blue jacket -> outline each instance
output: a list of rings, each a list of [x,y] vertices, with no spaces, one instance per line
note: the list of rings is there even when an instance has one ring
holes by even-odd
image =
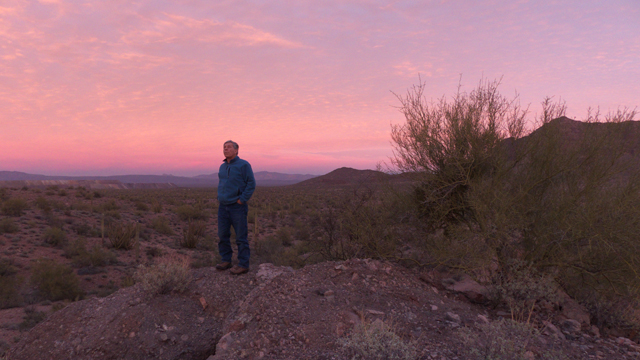
[[[251,166],[247,161],[243,160],[236,156],[229,164],[224,160],[220,167],[218,175],[219,179],[218,190],[218,199],[221,204],[228,205],[236,203],[238,199],[243,203],[247,203],[255,190],[256,184],[253,172]]]

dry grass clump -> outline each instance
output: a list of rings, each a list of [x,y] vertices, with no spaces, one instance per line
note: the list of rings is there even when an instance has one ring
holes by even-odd
[[[111,223],[107,228],[107,235],[109,239],[111,246],[115,249],[129,250],[135,247],[137,243],[137,236],[138,228],[136,223],[124,225],[117,223]]]
[[[148,266],[141,265],[137,270],[134,276],[135,281],[140,284],[143,290],[151,294],[166,294],[172,292],[182,292],[186,291],[191,281],[191,274],[188,265],[183,261],[176,261],[174,260]]]
[[[76,300],[82,297],[83,293],[79,286],[79,281],[77,276],[74,272],[71,267],[63,264],[59,264],[50,259],[43,258],[36,261],[32,267],[31,282],[38,290],[40,295],[44,298],[53,301],[66,299],[71,300]]]
[[[205,235],[206,227],[206,222],[202,221],[189,221],[187,227],[184,231],[183,237],[180,244],[183,247],[192,249],[197,247],[197,245],[202,237]]]
[[[348,337],[339,339],[338,343],[341,347],[343,352],[351,359],[356,360],[412,360],[417,359],[418,354],[414,344],[404,340],[394,332],[391,326],[380,320],[372,322],[364,322],[356,326]]]
[[[20,198],[12,198],[3,202],[1,208],[4,215],[16,217],[20,217],[29,207],[28,203],[24,200]]]
[[[466,327],[459,330],[457,335],[464,345],[459,348],[465,360],[527,360],[532,359],[535,355],[529,349],[540,333],[534,327],[528,324],[506,319],[500,319],[492,322],[480,324],[477,329]],[[560,350],[547,350],[540,358],[548,360],[558,360],[567,359],[567,356]]]
[[[156,200],[151,203],[152,211],[155,213],[161,213],[163,210],[162,202],[161,204],[160,202]]]

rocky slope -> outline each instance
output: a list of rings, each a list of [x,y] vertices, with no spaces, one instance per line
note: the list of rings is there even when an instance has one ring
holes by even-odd
[[[497,322],[504,313],[472,302],[481,301],[483,288],[469,279],[442,279],[432,273],[423,273],[386,262],[356,259],[343,262],[328,262],[308,266],[298,270],[264,263],[246,275],[234,277],[227,272],[217,272],[212,268],[194,270],[192,282],[187,293],[152,296],[146,294],[137,286],[123,289],[105,298],[94,298],[74,303],[55,313],[35,328],[8,352],[6,359],[191,359],[206,360],[251,359],[347,359],[347,351],[341,340],[347,338],[359,324],[389,324],[398,336],[416,349],[415,359],[466,359],[458,331],[466,327],[476,332],[483,324]],[[552,353],[563,353],[570,359],[634,359],[640,356],[637,345],[627,338],[603,338],[582,318],[572,319],[557,311],[544,325],[544,330],[527,345],[527,359],[541,359]]]

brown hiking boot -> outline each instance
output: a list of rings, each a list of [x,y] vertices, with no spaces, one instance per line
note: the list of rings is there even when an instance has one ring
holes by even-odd
[[[238,266],[234,266],[230,271],[232,275],[238,275],[246,273],[250,270],[247,268],[242,267]]]
[[[231,268],[232,264],[229,262],[221,262],[215,266],[217,270],[224,271],[222,270],[226,270],[230,268]]]

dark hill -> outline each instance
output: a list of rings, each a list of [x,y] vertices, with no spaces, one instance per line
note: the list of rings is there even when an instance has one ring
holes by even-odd
[[[379,171],[371,170],[359,170],[346,167],[342,167],[324,175],[303,181],[295,185],[303,187],[322,186],[351,185],[375,182],[391,178],[389,175]]]

